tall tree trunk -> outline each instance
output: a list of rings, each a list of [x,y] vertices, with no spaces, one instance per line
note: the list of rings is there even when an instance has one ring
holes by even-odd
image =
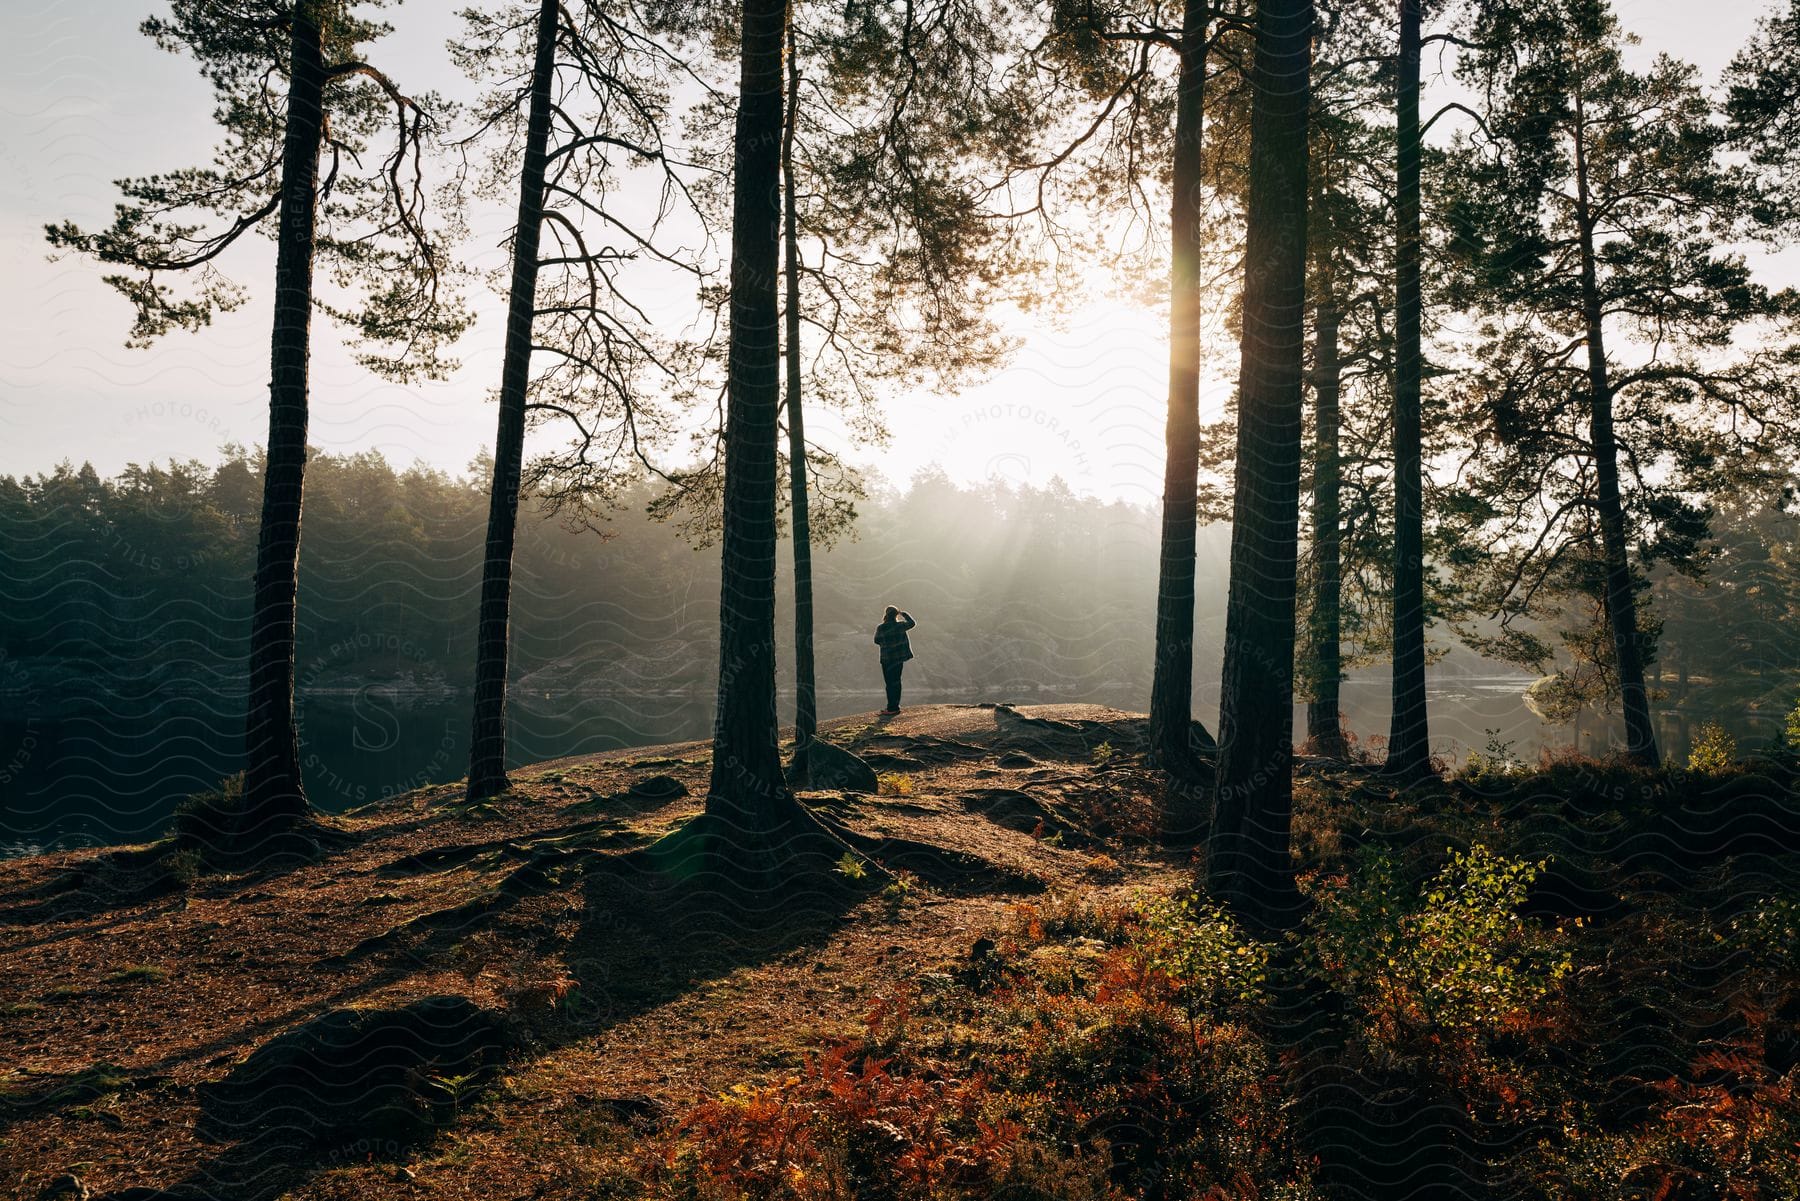
[[[793,552],[796,686],[795,765],[804,773],[808,749],[817,732],[812,573],[805,435],[803,417],[801,357],[800,262],[797,238],[797,200],[793,153],[799,101],[800,76],[795,35],[790,22],[787,38],[788,54],[787,108],[781,163],[784,204],[785,344],[786,400],[789,449],[789,480]]]
[[[294,657],[298,558],[307,437],[309,345],[318,164],[322,138],[324,72],[320,18],[327,6],[317,0],[301,0],[292,15],[290,78],[284,139],[271,348],[270,419],[252,610],[243,820],[247,832],[262,831],[305,816],[308,808],[300,772],[294,708]]]
[[[1149,718],[1151,749],[1157,761],[1173,775],[1192,778],[1197,768],[1192,713],[1192,680],[1194,649],[1201,297],[1199,250],[1203,221],[1202,207],[1204,88],[1209,0],[1187,0],[1181,37],[1171,201],[1171,317],[1165,477],[1153,679]],[[1170,815],[1174,824],[1191,825],[1193,814]]]
[[[1421,404],[1422,355],[1420,125],[1421,0],[1399,0],[1399,76],[1396,96],[1397,136],[1395,382],[1393,445],[1395,478],[1392,712],[1386,764],[1387,773],[1403,779],[1417,779],[1431,772],[1426,687]]]
[[[1577,92],[1574,146],[1577,180],[1577,217],[1581,262],[1581,289],[1587,348],[1590,400],[1590,430],[1596,473],[1596,497],[1605,570],[1605,608],[1612,633],[1630,761],[1645,767],[1657,767],[1659,755],[1644,673],[1644,639],[1638,627],[1635,583],[1628,559],[1626,526],[1621,499],[1610,380],[1605,351],[1602,306],[1598,282],[1586,152],[1586,133],[1581,98]]]
[[[1677,753],[1684,755],[1690,753],[1692,748],[1689,736],[1689,710],[1688,706],[1689,680],[1689,665],[1687,656],[1683,653],[1678,673],[1675,709],[1677,727],[1676,738]]]
[[[793,818],[797,805],[783,779],[779,754],[775,675],[775,607],[777,447],[780,388],[777,297],[781,211],[780,159],[783,131],[783,42],[787,19],[787,0],[745,0],[742,10],[741,77],[736,121],[725,478],[723,508],[720,665],[711,780],[705,810],[743,841],[742,855],[757,856],[756,842],[777,832]]]
[[[1314,384],[1313,551],[1315,571],[1307,656],[1311,669],[1311,696],[1307,711],[1308,744],[1313,753],[1340,760],[1349,757],[1341,720],[1341,525],[1340,400],[1341,384],[1340,331],[1341,315],[1329,247],[1321,255],[1321,286],[1315,314]]]
[[[1308,197],[1309,74],[1313,11],[1311,0],[1258,0],[1255,49],[1233,528],[1222,690],[1217,807],[1208,863],[1209,887],[1249,921],[1288,926],[1299,916],[1289,857],[1293,738],[1293,680]]]
[[[473,800],[494,796],[508,788],[506,712],[511,575],[519,504],[536,293],[559,6],[558,0],[541,0],[513,249],[512,272],[478,627],[473,723],[467,795]]]

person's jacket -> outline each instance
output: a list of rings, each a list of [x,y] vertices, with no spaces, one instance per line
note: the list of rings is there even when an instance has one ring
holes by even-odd
[[[880,660],[883,665],[910,660],[912,656],[907,631],[915,627],[917,623],[903,611],[894,622],[884,621],[876,628],[873,641],[880,647]]]

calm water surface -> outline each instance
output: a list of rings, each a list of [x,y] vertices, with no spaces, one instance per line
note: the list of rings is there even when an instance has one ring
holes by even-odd
[[[96,698],[52,716],[14,710],[0,714],[0,858],[71,846],[142,840],[162,832],[176,803],[240,768],[242,699],[178,694]],[[336,812],[421,786],[459,779],[467,772],[469,697],[459,693],[369,688],[352,692],[302,692],[299,703],[303,769],[310,797],[321,809]],[[515,695],[510,705],[513,763],[526,764],[569,755],[707,737],[714,700],[709,692],[660,695]],[[1434,681],[1433,747],[1459,760],[1494,728],[1529,758],[1545,742],[1567,742],[1567,731],[1545,728],[1521,701],[1527,677],[1503,676]],[[937,695],[923,689],[908,691],[908,703],[998,700],[1037,704],[1081,700],[1141,711],[1146,699],[1125,689],[1076,697],[1048,690],[1002,695]],[[1388,688],[1384,679],[1352,680],[1344,691],[1348,727],[1361,737],[1386,733]],[[826,719],[879,708],[879,690],[822,693],[820,711]],[[1195,711],[1212,727],[1216,696],[1201,689]],[[792,698],[783,696],[783,713],[791,713]]]

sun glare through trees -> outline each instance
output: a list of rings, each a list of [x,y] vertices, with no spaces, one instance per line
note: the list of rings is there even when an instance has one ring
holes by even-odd
[[[1793,1200],[1800,1197],[1800,48],[1800,0],[694,0],[147,0],[8,7],[0,235],[8,262],[0,446],[0,1194],[34,1199],[629,1198],[707,1201]]]

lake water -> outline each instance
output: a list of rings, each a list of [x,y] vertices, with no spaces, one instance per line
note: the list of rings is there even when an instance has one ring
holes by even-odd
[[[188,795],[210,788],[242,765],[242,700],[177,693],[95,701],[51,717],[13,710],[0,716],[0,857],[63,847],[144,840],[164,831],[175,804]],[[460,779],[465,773],[469,739],[468,695],[371,688],[356,692],[301,692],[298,711],[306,785],[313,802],[325,811],[339,811],[421,786]],[[708,736],[714,699],[709,691],[628,696],[515,694],[510,703],[512,761],[525,764],[571,755]],[[1567,730],[1546,729],[1522,702],[1527,677],[1500,676],[1435,680],[1431,688],[1434,748],[1458,761],[1496,729],[1529,759],[1543,743],[1568,742]],[[938,695],[922,688],[908,691],[907,703],[998,701],[1041,703],[1080,700],[1141,711],[1147,699],[1126,688],[1066,697],[1053,690],[1002,695]],[[1349,680],[1344,693],[1348,727],[1363,738],[1387,730],[1387,686],[1384,679]],[[826,719],[874,710],[882,702],[878,690],[822,693],[820,712]],[[1217,696],[1199,689],[1195,711],[1212,728]],[[792,700],[784,696],[782,712],[791,716]]]

